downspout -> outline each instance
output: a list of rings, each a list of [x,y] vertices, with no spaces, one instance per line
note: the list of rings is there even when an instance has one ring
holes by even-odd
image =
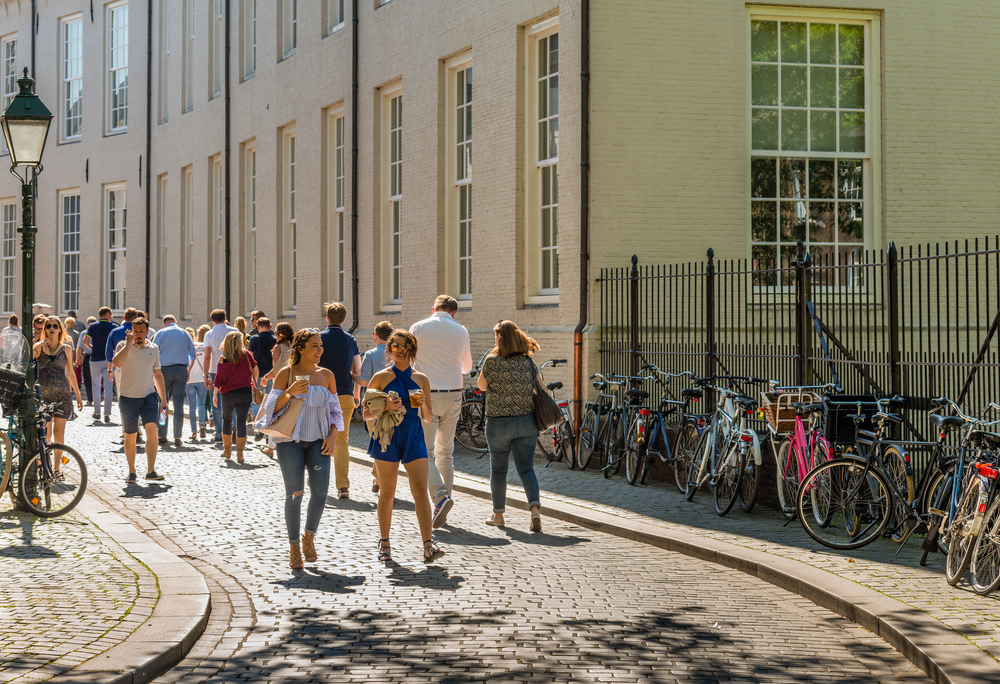
[[[228,314],[232,316],[231,305],[231,202],[230,198],[231,190],[230,156],[231,152],[231,112],[230,73],[231,5],[230,0],[225,0],[224,77],[225,100],[224,105],[225,130],[224,151],[225,195],[225,298],[224,307]]]
[[[582,416],[583,390],[583,332],[587,324],[589,309],[589,182],[590,162],[589,136],[590,114],[589,108],[590,92],[589,65],[590,61],[590,0],[581,0],[581,139],[580,166],[581,187],[580,266],[580,319],[574,331],[574,375],[575,433],[578,435]]]
[[[359,326],[359,285],[358,262],[358,120],[359,104],[358,100],[359,86],[359,24],[358,12],[359,4],[358,0],[352,0],[352,7],[352,155],[351,192],[351,224],[352,308],[353,315],[352,324],[348,331],[353,334]]]
[[[36,0],[32,0],[31,7],[31,28],[30,32],[31,40],[31,52],[30,56],[31,62],[31,75],[36,76],[35,63],[36,41],[36,35],[38,27],[38,18],[36,6]]]
[[[146,74],[147,80],[146,103],[145,177],[145,260],[146,264],[145,275],[145,292],[143,312],[150,315],[151,263],[151,186],[150,182],[151,174],[151,166],[150,162],[152,129],[152,93],[153,73],[152,40],[153,4],[152,0],[147,0],[147,65]],[[140,157],[140,186],[142,182],[142,161]]]

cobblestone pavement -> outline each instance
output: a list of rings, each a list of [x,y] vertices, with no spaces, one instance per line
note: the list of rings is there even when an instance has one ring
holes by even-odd
[[[723,519],[716,515],[709,495],[701,493],[689,504],[673,485],[658,482],[636,487],[630,486],[621,476],[607,480],[596,470],[570,471],[562,463],[554,462],[546,468],[543,460],[536,460],[536,469],[541,487],[543,509],[547,498],[573,504],[628,519],[695,534],[800,561],[876,590],[937,618],[995,657],[1000,659],[1000,595],[977,596],[965,580],[956,588],[949,587],[944,578],[944,557],[939,554],[930,555],[927,567],[919,567],[920,539],[911,539],[903,549],[888,541],[880,540],[865,548],[846,552],[838,552],[819,545],[806,535],[796,521],[784,526],[785,520],[776,512],[759,506],[749,515],[736,509]],[[456,471],[481,482],[489,481],[490,459],[457,447],[455,457]],[[524,498],[517,475],[511,465],[508,476],[510,497]],[[368,442],[352,432],[352,441],[359,447]],[[772,457],[765,447],[764,458]]]
[[[366,468],[352,464],[352,499],[329,499],[317,542],[320,560],[297,573],[287,569],[282,513],[284,496],[277,463],[254,451],[243,466],[225,462],[209,444],[162,450],[156,469],[167,477],[165,483],[124,485],[124,455],[114,452],[114,431],[78,423],[70,425],[67,440],[83,446],[95,495],[133,520],[165,548],[185,557],[205,574],[213,594],[213,611],[206,633],[183,663],[157,681],[161,684],[210,682],[416,681],[461,682],[485,680],[542,681],[782,681],[863,682],[928,681],[906,660],[878,638],[810,602],[745,574],[546,518],[544,533],[527,533],[527,515],[511,509],[506,529],[486,527],[489,503],[464,497],[435,538],[448,552],[437,564],[424,566],[406,478],[400,480],[392,538],[395,563],[376,562],[375,500]]]
[[[28,682],[41,681],[68,670],[119,643],[150,615],[157,596],[155,577],[97,527],[76,511],[58,519],[44,520],[30,514],[14,512],[6,493],[0,503],[0,649],[0,682]]]

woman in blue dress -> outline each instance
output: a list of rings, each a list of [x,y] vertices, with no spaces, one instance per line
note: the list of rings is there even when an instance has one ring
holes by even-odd
[[[385,402],[385,411],[405,409],[405,417],[394,429],[390,443],[385,451],[374,437],[370,441],[368,452],[374,461],[380,487],[377,511],[380,534],[378,557],[380,561],[391,561],[389,537],[399,463],[405,467],[414,503],[423,546],[423,561],[429,563],[445,554],[433,544],[431,529],[431,507],[427,489],[428,475],[428,457],[421,420],[432,420],[430,385],[426,376],[413,370],[412,364],[417,355],[417,339],[407,331],[398,330],[393,332],[386,343],[386,356],[391,365],[374,375],[369,382],[368,388],[386,393],[395,392],[398,396]],[[376,418],[366,408],[364,418],[368,420]],[[418,391],[418,395],[411,400],[411,392]]]

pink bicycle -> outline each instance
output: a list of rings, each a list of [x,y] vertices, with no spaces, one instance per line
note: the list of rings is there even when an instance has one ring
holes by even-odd
[[[803,387],[778,387],[776,382],[772,381],[767,392],[762,393],[763,399],[761,407],[766,416],[771,434],[771,442],[776,461],[778,499],[782,513],[788,519],[795,518],[799,487],[803,479],[813,468],[835,456],[834,450],[823,435],[823,405],[821,396],[817,392],[840,392],[839,387],[833,384]],[[813,506],[813,511],[820,511],[821,507]],[[775,448],[775,442],[780,437],[780,444]],[[821,525],[826,521],[818,521]]]

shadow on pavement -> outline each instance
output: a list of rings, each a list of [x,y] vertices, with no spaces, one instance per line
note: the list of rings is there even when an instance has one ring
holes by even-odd
[[[124,486],[123,490],[122,498],[135,498],[152,499],[167,493],[172,487],[172,485],[160,483],[149,483],[144,485],[136,483],[129,483]]]
[[[289,589],[316,591],[324,593],[343,594],[356,592],[354,587],[364,585],[365,577],[360,575],[356,576],[343,576],[324,572],[311,568],[312,572],[299,571],[293,578],[273,581],[271,584],[281,585]]]
[[[434,531],[434,537],[436,541],[449,545],[460,545],[478,547],[488,547],[505,546],[510,544],[511,540],[501,537],[492,537],[449,525],[445,526]]]
[[[394,563],[387,563],[387,567],[391,567],[391,571],[388,577],[389,582],[396,586],[418,587],[435,590],[456,591],[466,579],[459,575],[450,575],[447,569],[433,565],[429,565],[415,572],[407,567]]]
[[[365,512],[374,512],[376,509],[376,503],[368,501],[362,501],[351,499],[339,499],[335,494],[327,496],[326,507],[342,510]]]
[[[502,528],[505,534],[512,540],[521,543],[554,547],[566,547],[592,541],[588,539],[572,536],[560,536],[548,534],[544,532],[526,532],[506,526]]]
[[[224,460],[223,465],[229,469],[234,470],[240,470],[247,471],[272,467],[271,464],[265,464],[239,463],[234,460]]]
[[[0,548],[0,557],[6,557],[24,559],[53,558],[58,557],[58,553],[44,546],[32,545],[26,545],[24,546],[11,546]]]

